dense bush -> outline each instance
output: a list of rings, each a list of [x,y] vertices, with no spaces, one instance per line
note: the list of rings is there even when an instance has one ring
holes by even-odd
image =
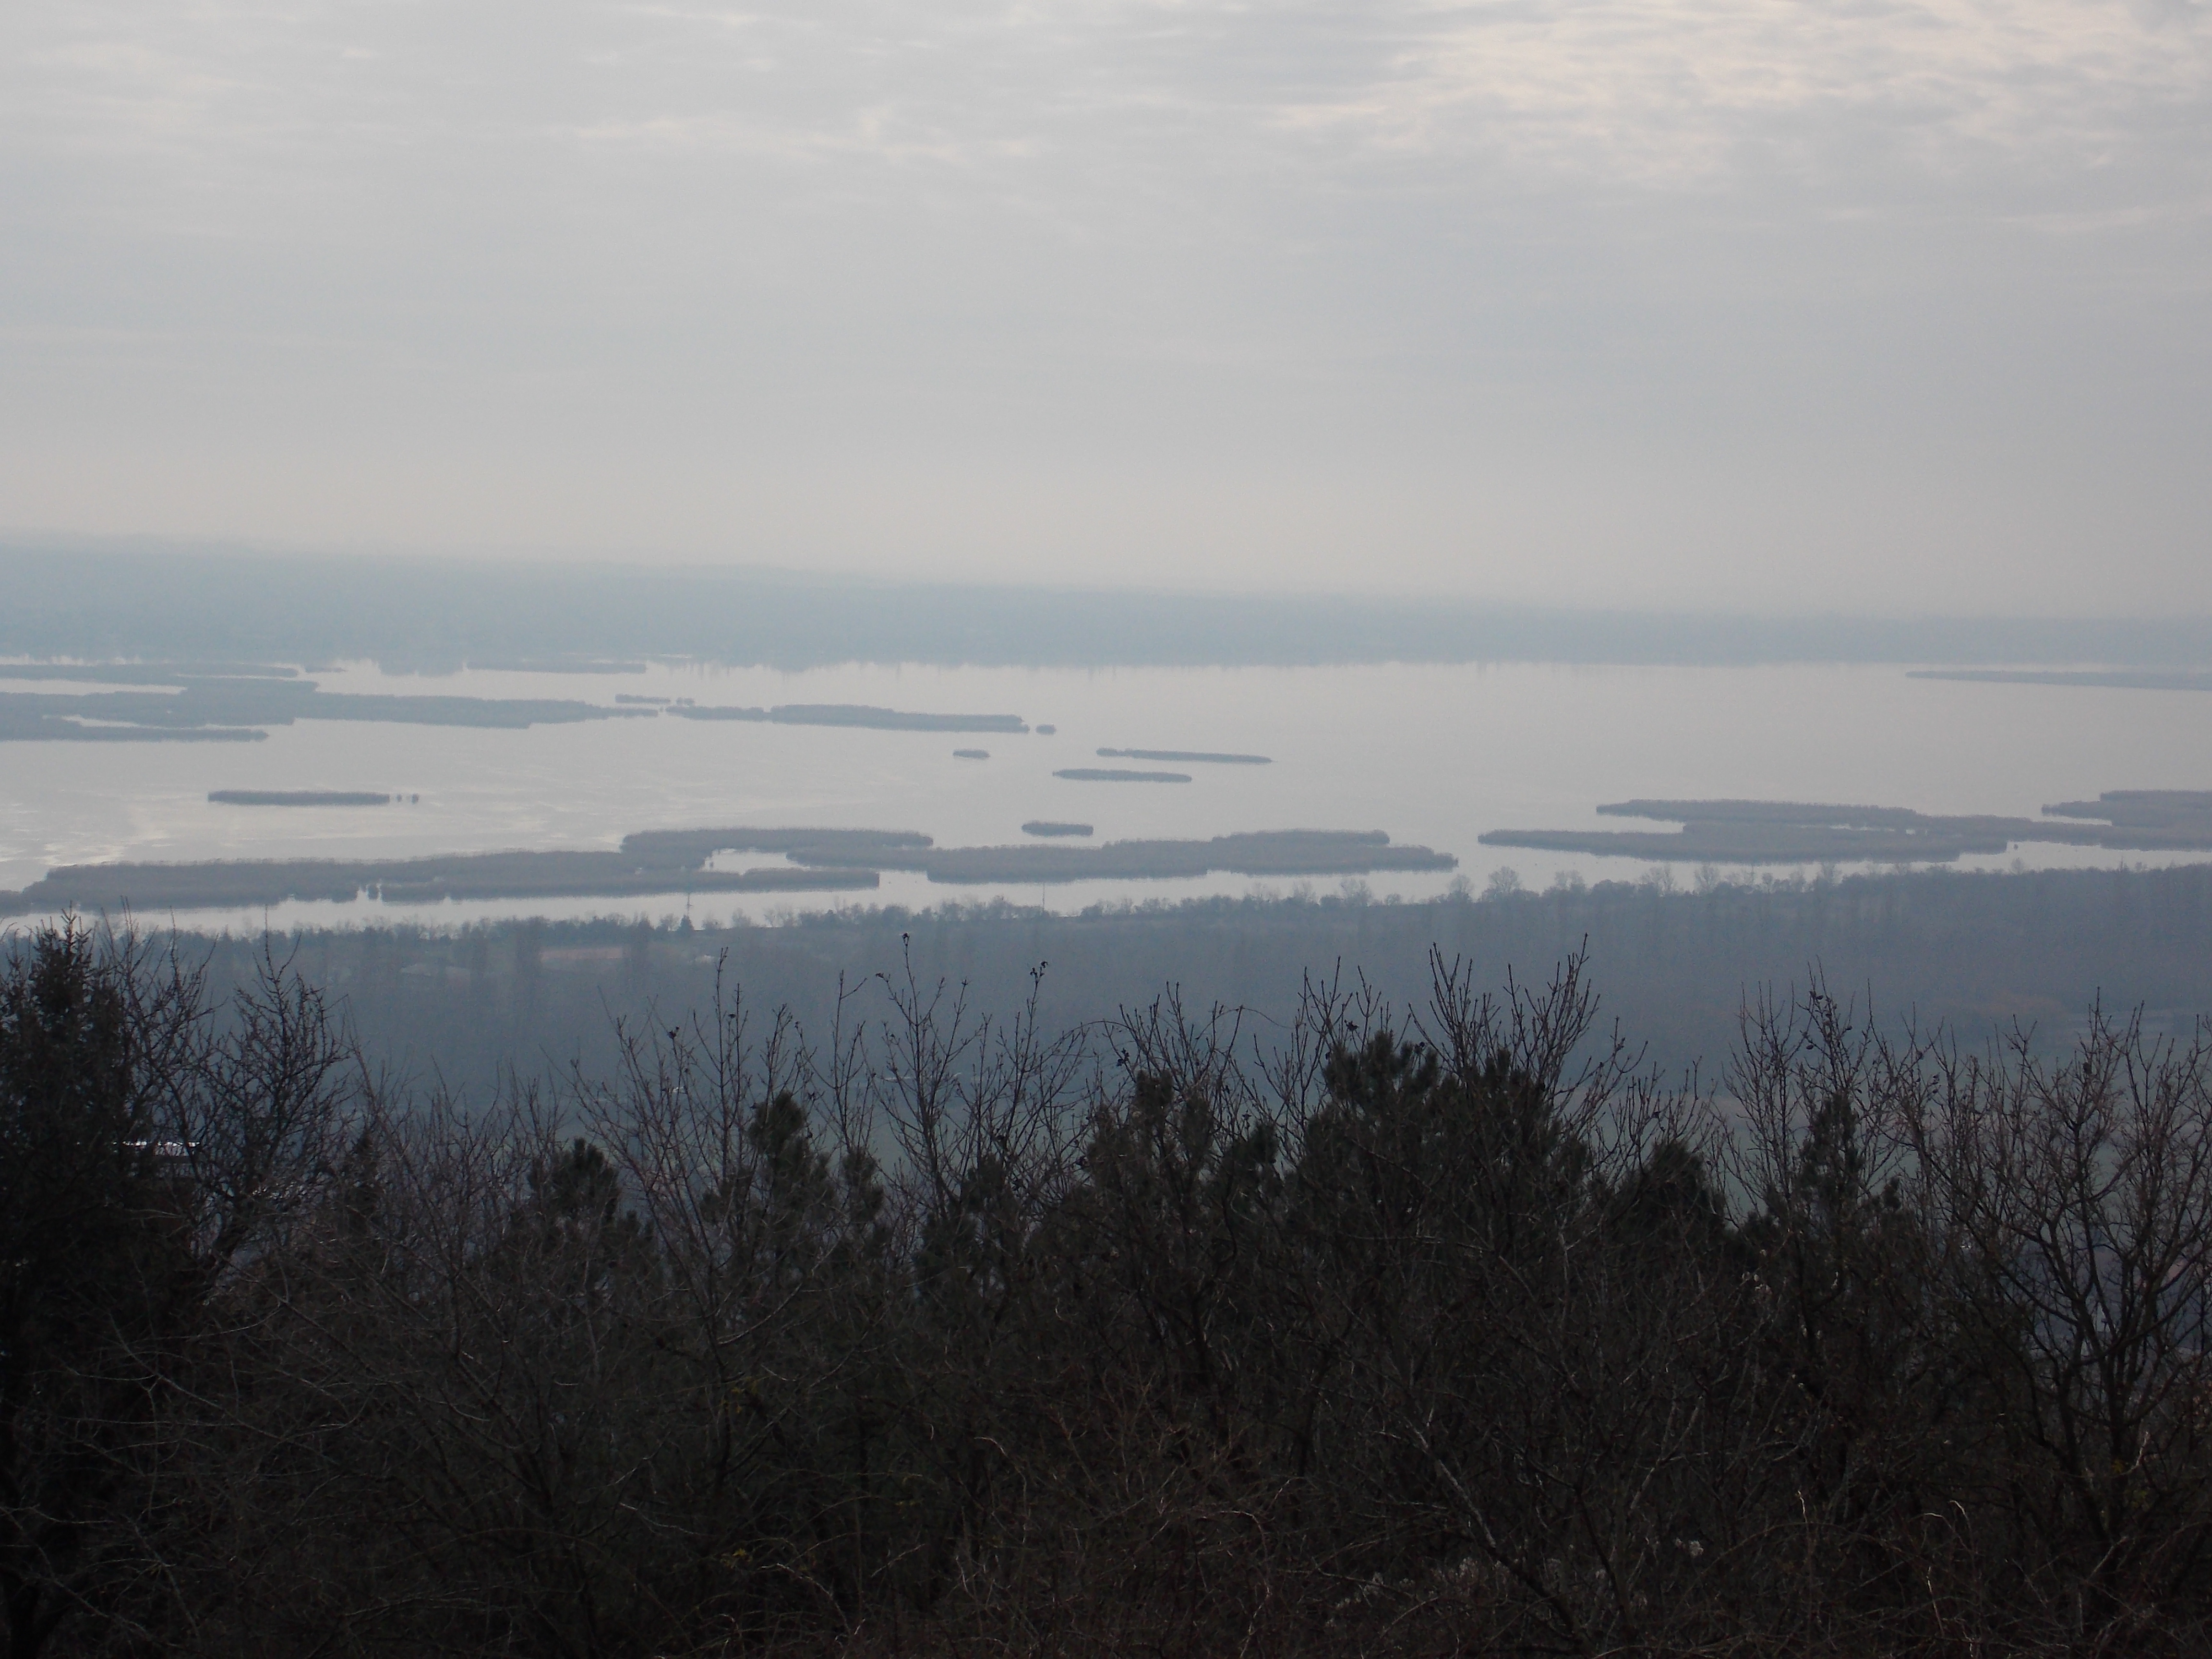
[[[217,1010],[194,975],[133,945],[62,931],[19,951],[0,988],[0,1569],[10,1659],[43,1653],[941,1653],[2185,1654],[2212,1636],[2206,1256],[2212,1242],[2212,1054],[2096,1018],[2069,1060],[1874,1031],[1823,993],[1754,1007],[1717,1088],[1663,1087],[1602,1032],[1576,962],[1540,992],[1480,997],[1448,963],[1417,1014],[1322,988],[1281,1027],[1159,1003],[1067,1034],[973,1022],[956,994],[910,975],[848,999],[813,1045],[782,1017],[756,1030],[734,994],[683,1023],[623,1032],[619,1073],[484,1103],[396,1097],[351,1063],[318,995],[270,962],[252,995]]]

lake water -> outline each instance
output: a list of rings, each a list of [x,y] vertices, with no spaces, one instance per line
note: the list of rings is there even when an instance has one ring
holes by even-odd
[[[1478,889],[1503,865],[1537,888],[1572,870],[1591,880],[1643,874],[1635,861],[1480,847],[1479,835],[1497,828],[1663,828],[1597,817],[1597,803],[1638,796],[1831,800],[1957,813],[2036,814],[2043,804],[2124,788],[2212,788],[2212,696],[2189,693],[1913,680],[1897,666],[1574,667],[1540,665],[1078,670],[850,665],[794,672],[666,665],[613,676],[474,672],[424,679],[352,664],[313,676],[327,690],[572,698],[611,704],[617,693],[744,705],[843,702],[938,713],[1007,713],[1058,727],[1054,736],[890,732],[656,718],[499,730],[315,721],[275,728],[257,744],[0,743],[0,887],[20,888],[63,862],[289,856],[387,857],[493,849],[611,848],[629,830],[731,824],[917,830],[945,845],[1015,844],[1030,818],[1091,822],[1098,842],[1297,828],[1371,830],[1455,854]],[[757,919],[860,902],[922,906],[1000,898],[1071,912],[1092,904],[1289,889],[1245,877],[1035,887],[951,887],[890,872],[874,895],[706,896],[690,902],[695,920]],[[447,924],[509,915],[681,915],[684,898],[283,906],[264,916],[280,927],[370,921]],[[1099,746],[1255,752],[1273,757],[1268,767],[1186,766],[1187,785],[1072,782],[1051,775],[1066,766],[1146,764],[1097,759]],[[362,808],[245,808],[207,802],[218,788],[387,790],[420,803]],[[2162,862],[2160,856],[2030,844],[1959,867]],[[1367,878],[1375,896],[1431,897],[1452,876]],[[190,926],[259,929],[259,909],[191,914]]]

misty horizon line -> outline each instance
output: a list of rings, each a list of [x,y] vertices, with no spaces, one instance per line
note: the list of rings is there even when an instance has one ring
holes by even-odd
[[[985,666],[1267,666],[1518,662],[1580,665],[1742,666],[1817,662],[1971,667],[2080,665],[2165,669],[2212,666],[2212,615],[2124,616],[1679,611],[1389,592],[1126,588],[831,574],[769,567],[509,558],[446,553],[288,552],[153,538],[52,537],[34,542],[0,536],[0,586],[10,600],[0,623],[0,654],[69,659],[376,661],[392,666],[444,672],[489,657],[568,659],[650,657],[794,670],[860,662]]]
[[[1530,616],[1863,624],[2212,624],[2212,605],[2190,611],[1978,610],[1664,603],[1657,600],[1619,604],[1532,598],[1504,592],[1433,586],[1287,583],[1239,586],[1052,580],[1048,574],[1018,580],[957,574],[916,576],[857,566],[814,568],[748,557],[723,558],[684,551],[627,551],[601,548],[285,542],[238,536],[90,532],[0,526],[0,570],[17,556],[151,556],[303,567],[385,566],[410,570],[447,565],[472,572],[590,574],[757,582],[796,588],[850,588],[884,593],[914,591],[1194,601],[1271,600],[1295,604],[1355,601],[1382,605],[1449,605]]]

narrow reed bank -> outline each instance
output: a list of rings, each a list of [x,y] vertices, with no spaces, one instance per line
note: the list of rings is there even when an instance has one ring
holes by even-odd
[[[2212,1643],[2212,1379],[2205,1360],[2212,1224],[2212,1050],[2097,1014],[2070,1054],[1876,1030],[1825,991],[1754,1004],[1708,1086],[1662,1080],[1603,1025],[1581,963],[1487,996],[1441,956],[1420,1007],[1311,985],[1295,1018],[1267,1028],[1166,999],[1066,1029],[975,1018],[957,988],[909,969],[845,994],[811,1031],[723,986],[695,1012],[623,1026],[612,1066],[479,1103],[386,1085],[361,1060],[320,993],[276,957],[222,1005],[186,959],[71,928],[32,937],[0,975],[0,1594],[6,1654],[741,1656],[814,1654],[2183,1656]]]

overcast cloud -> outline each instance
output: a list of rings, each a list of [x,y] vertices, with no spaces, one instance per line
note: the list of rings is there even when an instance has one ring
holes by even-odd
[[[1548,601],[1909,611],[2212,610],[2212,5],[2192,0],[1787,4],[1770,0],[1498,0],[1493,3],[286,3],[18,0],[0,11],[0,526],[244,537],[295,544],[540,550],[1048,581],[1436,590]]]

